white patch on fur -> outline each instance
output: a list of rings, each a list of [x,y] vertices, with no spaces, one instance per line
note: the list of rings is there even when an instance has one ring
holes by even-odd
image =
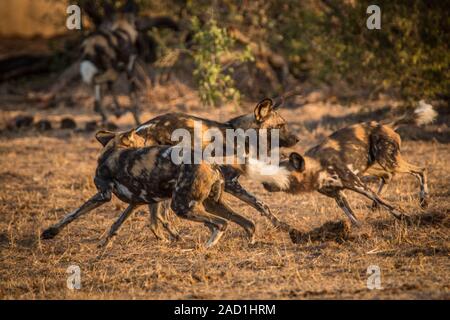
[[[142,125],[138,127],[135,131],[137,133],[141,131],[142,130],[149,128],[152,128],[156,125],[153,123],[149,123],[151,124]]]
[[[80,73],[84,82],[88,84],[91,84],[94,76],[98,73],[99,70],[98,69],[91,61],[85,60],[80,63]]]
[[[193,200],[191,200],[188,205],[189,209],[190,208],[194,207],[197,203],[197,201]]]
[[[433,108],[432,104],[427,104],[424,100],[420,100],[418,103],[418,107],[414,110],[415,116],[416,116],[415,121],[417,125],[424,125],[430,123],[436,118],[437,114],[437,113]]]
[[[281,167],[277,165],[272,165],[254,158],[250,158],[247,162],[247,168],[246,175],[253,180],[259,182],[263,183],[264,182],[278,186],[282,190],[289,188],[289,171],[285,167]]]
[[[223,236],[224,232],[217,229],[214,229],[214,230],[211,235],[205,246],[207,247],[205,248],[209,248],[215,245],[220,239]]]
[[[168,148],[162,153],[162,157],[165,158],[166,158],[170,157],[173,149],[174,148],[170,147]]]
[[[350,165],[347,165],[347,167],[353,174],[357,175],[359,172],[359,170],[355,169],[354,169],[352,164],[348,164]]]
[[[101,98],[101,90],[100,85],[96,84],[94,89],[95,91],[95,100],[100,102]]]
[[[133,69],[135,63],[136,57],[137,56],[133,54],[133,56],[132,54],[129,60],[127,68],[130,73]]]

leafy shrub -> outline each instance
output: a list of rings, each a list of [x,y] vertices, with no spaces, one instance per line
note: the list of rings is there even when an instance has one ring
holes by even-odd
[[[234,41],[228,34],[225,28],[219,27],[215,19],[211,19],[206,23],[203,26],[198,19],[195,17],[191,19],[192,29],[194,33],[193,40],[194,45],[191,53],[196,66],[193,74],[197,83],[201,101],[206,105],[212,106],[217,106],[226,101],[236,101],[240,99],[240,92],[236,89],[232,74],[234,70],[231,66],[236,60],[242,62],[252,59],[251,55],[248,50],[234,54],[232,61],[224,65],[222,61],[224,56],[232,54],[232,50],[234,47]]]

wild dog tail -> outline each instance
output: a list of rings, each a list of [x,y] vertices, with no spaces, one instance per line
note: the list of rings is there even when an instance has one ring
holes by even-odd
[[[244,170],[244,175],[250,178],[254,181],[262,183],[267,183],[278,186],[279,188],[284,189],[289,185],[289,173],[286,168],[282,167],[278,165],[271,164],[264,161],[253,158],[248,158]]]
[[[423,100],[419,100],[417,108],[409,110],[402,116],[393,120],[388,123],[390,125],[395,129],[402,125],[423,125],[431,123],[437,117],[437,112],[433,108],[432,104],[428,104]]]

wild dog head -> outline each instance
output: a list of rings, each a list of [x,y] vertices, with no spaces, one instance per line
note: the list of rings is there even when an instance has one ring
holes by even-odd
[[[282,179],[277,179],[270,183],[266,182],[262,184],[266,190],[272,192],[279,192],[281,191],[289,193],[298,193],[312,191],[318,189],[317,183],[319,182],[320,170],[320,166],[317,161],[308,157],[304,157],[293,151],[289,156],[289,158],[281,161],[279,165],[281,169],[279,172],[283,172],[287,176]]]
[[[270,129],[279,129],[279,141],[280,147],[290,147],[295,145],[299,140],[297,136],[290,131],[286,121],[278,112],[280,105],[279,103],[274,104],[271,98],[265,98],[257,104],[252,115],[241,116],[228,121],[233,127],[246,129],[250,128],[261,129],[268,129],[268,134],[270,134]]]
[[[105,149],[118,148],[118,147],[127,148],[135,148],[144,147],[145,143],[145,139],[138,135],[134,129],[123,132],[114,132],[103,130],[98,131],[95,136],[98,141],[103,145]]]

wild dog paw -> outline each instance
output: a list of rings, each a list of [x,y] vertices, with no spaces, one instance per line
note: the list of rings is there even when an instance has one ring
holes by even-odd
[[[429,205],[428,198],[426,195],[424,198],[423,196],[420,200],[420,206],[422,209],[426,209],[428,206]]]
[[[375,201],[373,201],[371,206],[371,210],[374,211],[379,209],[380,208],[379,204]]]
[[[296,244],[301,242],[305,234],[296,229],[292,229],[289,231],[289,235],[291,239],[292,243],[294,243]]]
[[[255,235],[253,232],[252,234],[248,234],[248,243],[251,245],[255,244]]]
[[[108,237],[103,239],[98,243],[97,248],[102,249],[102,248],[106,248],[110,242],[111,238]]]
[[[183,240],[181,236],[177,233],[173,232],[175,233],[171,234],[171,236],[173,240],[174,241],[176,242],[181,241]]]
[[[413,223],[413,218],[409,215],[405,213],[403,213],[399,216],[399,220],[406,223],[408,225],[414,224]]]
[[[41,237],[41,239],[51,239],[55,237],[59,232],[60,231],[56,228],[54,227],[50,227],[48,228],[42,232]]]

